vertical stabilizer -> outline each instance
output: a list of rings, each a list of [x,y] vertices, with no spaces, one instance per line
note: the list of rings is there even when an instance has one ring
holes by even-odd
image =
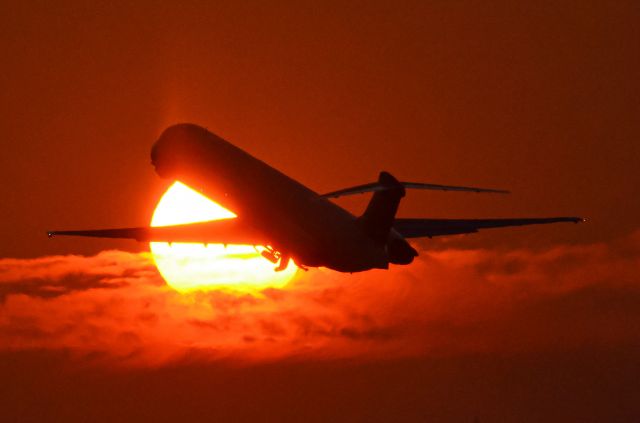
[[[382,244],[387,242],[389,233],[394,221],[395,216],[401,199],[405,194],[405,188],[397,179],[387,172],[384,171],[380,173],[378,181],[381,189],[375,192],[364,213],[359,219],[366,233],[378,243]]]

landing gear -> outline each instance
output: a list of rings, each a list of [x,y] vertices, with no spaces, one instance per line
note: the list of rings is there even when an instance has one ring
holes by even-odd
[[[286,269],[291,259],[289,255],[286,254],[281,256],[280,263],[274,270],[277,272],[278,272],[282,271]]]
[[[284,270],[287,266],[290,260],[290,256],[282,253],[276,250],[270,246],[265,246],[264,250],[260,251],[260,254],[265,258],[274,264],[280,263],[274,270],[278,272]]]
[[[270,246],[265,246],[264,250],[260,251],[260,254],[265,258],[271,262],[278,265],[274,270],[278,272],[285,270],[288,266],[291,260],[291,258],[289,254],[279,252]],[[302,267],[304,270],[308,270],[306,268]]]
[[[275,264],[280,260],[281,256],[279,252],[275,250],[271,247],[265,247],[267,248],[259,253],[265,258],[271,262]]]

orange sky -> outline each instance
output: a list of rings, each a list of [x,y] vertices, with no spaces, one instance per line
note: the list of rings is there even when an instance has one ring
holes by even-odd
[[[51,228],[145,225],[166,183],[158,179],[149,164],[149,148],[164,127],[179,121],[191,121],[205,126],[320,192],[373,180],[383,168],[403,179],[506,188],[514,192],[508,197],[433,193],[410,193],[399,212],[405,216],[463,217],[583,215],[592,223],[579,229],[535,228],[479,236],[470,242],[541,246],[552,242],[605,241],[635,230],[640,209],[638,194],[640,52],[636,40],[640,38],[636,3],[554,2],[515,6],[510,1],[487,6],[480,2],[458,1],[399,5],[366,3],[302,6],[297,4],[209,5],[185,2],[172,5],[136,2],[136,6],[31,3],[4,4],[1,46],[4,53],[0,121],[3,132],[2,177],[1,255],[25,257],[68,252],[96,253],[106,245],[129,249],[145,248],[127,243],[104,244],[81,240],[48,242],[41,234]],[[343,202],[355,212],[362,211],[363,199]]]
[[[629,421],[640,413],[637,402],[640,323],[638,162],[640,158],[639,9],[636,2],[463,2],[338,2],[308,3],[137,2],[132,6],[71,2],[7,2],[0,4],[1,87],[0,232],[0,403],[8,420],[150,420],[178,418],[326,420],[547,421]],[[422,256],[412,266],[351,276],[320,270],[306,273],[287,289],[266,291],[264,298],[234,297],[215,292],[183,296],[167,289],[145,254],[147,245],[123,241],[45,238],[45,230],[145,225],[168,182],[158,179],[150,164],[149,149],[164,127],[183,120],[200,124],[319,192],[372,181],[383,168],[404,180],[504,188],[514,192],[509,197],[411,191],[399,210],[403,217],[526,217],[576,215],[589,217],[589,224],[508,229],[417,243]],[[357,214],[364,208],[365,196],[339,202]]]

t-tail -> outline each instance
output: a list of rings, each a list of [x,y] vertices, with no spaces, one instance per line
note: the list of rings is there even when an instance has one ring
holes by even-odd
[[[373,239],[376,244],[385,246],[388,256],[389,263],[398,264],[410,264],[418,254],[416,250],[393,229],[396,215],[400,201],[405,195],[405,186],[389,173],[384,171],[380,173],[377,185],[378,189],[374,193],[364,213],[359,220],[366,234]]]
[[[401,182],[400,182],[388,172],[382,171],[379,176],[378,183],[383,189],[375,191],[364,213],[359,219],[365,231],[376,243],[381,244],[387,243],[389,237],[389,233],[393,225],[395,217],[400,201],[405,195],[405,189]]]

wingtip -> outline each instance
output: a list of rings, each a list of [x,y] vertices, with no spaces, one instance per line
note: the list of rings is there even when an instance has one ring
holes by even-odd
[[[49,238],[53,238],[57,233],[58,232],[52,231],[47,231],[47,237]]]
[[[570,222],[577,224],[579,224],[587,222],[588,219],[587,218],[579,217],[568,217],[563,219],[565,219],[565,221]]]

